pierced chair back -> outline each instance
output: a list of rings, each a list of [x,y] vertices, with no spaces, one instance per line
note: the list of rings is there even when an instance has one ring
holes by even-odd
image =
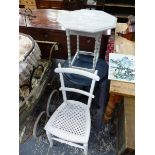
[[[67,91],[72,92],[74,92],[79,93],[83,95],[88,96],[88,99],[87,104],[89,109],[91,105],[92,98],[94,98],[93,92],[94,90],[96,80],[97,81],[99,81],[99,76],[97,74],[98,71],[97,70],[93,73],[86,71],[74,68],[61,68],[60,62],[58,65],[58,68],[55,69],[55,72],[58,73],[59,73],[60,77],[61,86],[60,89],[62,92],[64,102],[67,102],[67,97],[66,93]],[[90,85],[90,90],[89,92],[74,88],[65,87],[64,78],[63,74],[65,73],[74,74],[75,74],[87,77],[91,79],[92,79],[91,86]]]

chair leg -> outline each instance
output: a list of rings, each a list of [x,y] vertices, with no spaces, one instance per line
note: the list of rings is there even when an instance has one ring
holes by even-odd
[[[46,133],[48,140],[50,144],[51,149],[53,145],[53,143],[52,136],[47,130]]]
[[[88,143],[84,143],[86,144],[83,144],[84,148],[84,154],[87,155],[88,155]]]

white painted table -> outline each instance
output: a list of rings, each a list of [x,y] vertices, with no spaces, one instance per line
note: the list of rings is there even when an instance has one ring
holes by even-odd
[[[82,9],[82,10],[71,11],[69,12],[64,12],[58,16],[58,20],[64,27],[66,31],[67,40],[68,56],[69,67],[73,67],[82,69],[87,70],[93,72],[95,71],[96,64],[98,60],[99,56],[99,52],[101,41],[101,39],[103,31],[108,30],[109,30],[116,27],[117,18],[103,11],[91,10]],[[94,52],[86,51],[81,51],[79,47],[79,36],[84,36],[91,37],[95,38],[95,45]],[[74,66],[74,61],[79,58],[79,54],[89,55],[93,56],[93,60],[92,67],[91,69]],[[77,51],[73,59],[71,61],[71,54],[70,39],[70,35],[76,35],[77,37]]]

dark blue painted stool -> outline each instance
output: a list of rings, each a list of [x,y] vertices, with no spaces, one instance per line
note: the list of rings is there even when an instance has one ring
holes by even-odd
[[[102,120],[103,115],[107,101],[108,91],[109,87],[108,80],[108,66],[106,62],[102,59],[98,59],[97,65],[96,66],[96,70],[98,70],[98,76],[100,77],[100,81],[96,84],[98,84],[98,89],[95,89],[94,94],[96,99],[96,103],[99,108],[98,107],[97,113],[95,119],[96,117],[95,123],[95,127],[99,129],[101,126],[103,121]],[[65,82],[67,81],[67,85],[69,85],[71,86],[72,84],[77,85],[78,88],[81,89],[87,89],[91,84],[91,80],[88,78],[81,76],[73,74],[64,74]],[[74,66],[86,68],[92,68],[92,56],[79,55],[79,59],[76,59],[74,65]],[[66,60],[63,65],[63,67],[68,67],[68,61]]]

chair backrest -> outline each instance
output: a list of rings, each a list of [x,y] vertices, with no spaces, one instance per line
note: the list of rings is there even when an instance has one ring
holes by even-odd
[[[64,102],[68,101],[67,100],[66,91],[79,93],[84,95],[87,96],[88,96],[88,100],[87,104],[90,109],[92,98],[94,98],[93,91],[94,91],[95,83],[97,80],[98,82],[100,78],[99,77],[97,74],[98,71],[97,70],[93,73],[86,71],[74,68],[61,68],[60,62],[58,65],[58,68],[55,69],[55,72],[58,73],[59,73],[60,77],[61,86],[60,90],[62,90],[63,98]],[[89,92],[74,88],[71,88],[65,87],[63,75],[63,73],[75,74],[87,77],[91,79],[92,79],[91,86],[90,85],[90,90]]]

